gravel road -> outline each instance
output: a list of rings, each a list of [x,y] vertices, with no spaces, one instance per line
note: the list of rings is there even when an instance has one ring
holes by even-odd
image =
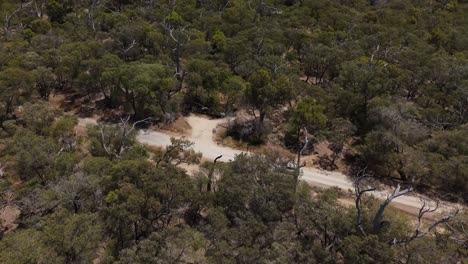
[[[221,161],[226,162],[235,158],[235,156],[243,152],[243,151],[219,145],[213,140],[213,131],[219,124],[226,123],[228,119],[209,119],[203,116],[192,115],[186,118],[186,120],[192,128],[192,135],[185,137],[194,143],[193,149],[202,153],[204,157],[210,160],[222,155]],[[347,176],[339,172],[333,172],[322,170],[316,168],[304,167],[301,179],[312,185],[326,188],[333,187],[337,187],[343,190],[353,190],[352,183]],[[409,213],[413,214],[417,213],[422,204],[422,199],[430,201],[431,199],[420,195],[412,194],[399,197],[393,200],[392,205]],[[170,139],[172,136],[163,132],[146,130],[140,130],[137,136],[137,141],[143,144],[154,146],[166,146],[170,144]],[[79,126],[85,126],[91,124],[96,124],[96,120],[91,118],[79,119]],[[376,191],[371,194],[380,199],[384,199],[390,194],[390,190],[386,191]],[[450,210],[454,206],[444,202],[440,208],[439,212]]]

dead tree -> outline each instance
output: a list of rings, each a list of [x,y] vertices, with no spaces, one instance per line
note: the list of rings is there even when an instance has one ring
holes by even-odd
[[[207,188],[207,192],[211,192],[212,188],[213,177],[216,164],[217,160],[223,157],[221,156],[223,155],[219,155],[219,156],[215,158],[208,175],[208,181]]]
[[[154,159],[158,168],[162,164],[171,164],[177,166],[183,163],[190,165],[199,163],[202,156],[201,152],[196,152],[192,147],[194,143],[184,138],[178,139],[171,137],[171,145],[166,146],[165,151],[157,154]]]
[[[252,23],[255,23],[258,17],[262,14],[265,7],[265,5],[264,0],[259,0],[256,8],[255,13],[252,19]]]
[[[376,190],[376,188],[368,188],[362,189],[360,185],[362,181],[366,179],[371,177],[371,175],[366,172],[366,168],[364,168],[364,169],[358,172],[355,178],[353,183],[355,194],[355,204],[357,212],[356,221],[356,226],[361,232],[364,236],[366,236],[366,232],[365,232],[363,227],[362,226],[362,210],[361,206],[362,200],[362,195],[366,193],[366,192],[370,192]]]
[[[35,11],[37,15],[37,17],[42,18],[44,13],[44,11],[43,13],[45,7],[46,1],[44,0],[34,0],[34,5]]]
[[[155,118],[150,117],[134,122],[130,127],[129,125],[130,115],[126,118],[120,118],[121,124],[121,132],[119,130],[115,131],[113,137],[118,136],[119,132],[120,132],[120,139],[115,146],[111,148],[110,146],[109,140],[106,140],[106,136],[104,131],[104,127],[102,124],[100,128],[101,144],[105,152],[112,158],[117,159],[121,159],[123,153],[127,148],[127,142],[131,133],[135,131],[137,125],[141,123],[148,123]]]
[[[424,230],[422,230],[422,219],[426,213],[433,213],[438,209],[439,205],[439,201],[436,202],[436,206],[433,208],[426,204],[426,201],[423,201],[423,205],[420,209],[418,215],[418,222],[413,234],[405,238],[399,239],[395,238],[388,243],[392,245],[401,244],[406,244],[418,238],[424,237],[429,233],[437,226],[444,223],[447,223],[458,214],[459,210],[458,208],[452,213],[446,215],[439,219],[434,222]]]
[[[11,21],[13,18],[15,16],[20,12],[26,7],[32,4],[34,2],[30,2],[26,3],[20,2],[18,8],[14,10],[11,14],[6,14],[5,16],[4,33],[9,32],[11,25]]]
[[[387,197],[387,199],[381,203],[377,212],[374,217],[373,222],[373,229],[375,233],[379,232],[382,225],[383,224],[381,220],[383,216],[383,214],[388,205],[396,198],[404,195],[413,191],[413,187],[411,186],[405,189],[401,190],[401,186],[399,183],[396,188],[391,195]]]
[[[305,161],[302,165],[301,162],[301,158],[303,154],[303,153],[307,148],[310,141],[308,137],[308,133],[307,128],[304,127],[304,132],[305,142],[303,146],[298,153],[296,166],[295,179],[297,181],[300,175],[300,169],[306,165]]]
[[[122,47],[122,52],[125,53],[129,52],[131,49],[135,47],[136,44],[137,46],[137,42],[134,38],[131,43],[127,45],[121,41],[117,40],[117,41]],[[93,26],[94,28],[94,23]]]
[[[1,163],[0,164],[0,177],[3,177],[5,173],[4,174],[4,170],[5,164]]]
[[[96,6],[100,4],[100,0],[92,0],[89,5],[88,10],[87,17],[88,21],[87,21],[90,25],[93,31],[95,32],[96,30],[94,19],[94,10]]]
[[[444,216],[429,226],[426,230],[422,231],[422,219],[425,214],[435,212],[439,206],[439,201],[437,201],[435,208],[430,208],[425,201],[419,211],[418,216],[418,223],[415,230],[411,236],[401,239],[394,238],[394,239],[388,243],[392,245],[401,244],[406,244],[415,239],[426,236],[429,233],[437,226],[441,224],[447,223],[459,213],[459,209],[451,213]],[[377,188],[369,187],[362,189],[361,184],[362,181],[367,178],[373,178],[370,174],[366,173],[366,169],[359,171],[354,179],[355,199],[355,204],[357,212],[356,221],[356,226],[363,235],[367,236],[362,226],[362,211],[361,207],[362,203],[362,197],[365,193],[374,191]],[[386,200],[381,203],[378,210],[375,214],[372,224],[374,233],[379,233],[383,223],[382,218],[385,210],[390,203],[396,198],[414,191],[412,185],[402,190],[399,183],[393,193],[388,196]]]
[[[175,42],[176,46],[173,50],[175,54],[174,58],[176,64],[175,75],[178,80],[182,80],[183,78],[183,73],[181,67],[181,60],[180,56],[182,45],[182,38],[185,33],[184,32],[186,28],[187,27],[182,27],[181,25],[177,25],[165,21],[161,24],[165,30],[169,35],[174,42]],[[176,35],[175,33],[176,30]]]
[[[453,224],[445,223],[445,226],[450,230],[452,234],[451,233],[450,239],[460,246],[462,248],[465,250],[468,250],[468,229],[465,228],[466,220],[462,220],[457,223]]]

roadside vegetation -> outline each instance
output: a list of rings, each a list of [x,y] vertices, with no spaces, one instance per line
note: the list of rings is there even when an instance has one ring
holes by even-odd
[[[0,100],[0,213],[7,206],[15,206],[20,212],[15,228],[3,226],[0,218],[0,263],[234,263],[456,263],[467,258],[466,211],[461,210],[427,218],[431,207],[423,207],[417,220],[393,211],[365,194],[373,186],[367,181],[370,176],[395,187],[395,194],[409,190],[426,193],[436,198],[466,204],[468,191],[468,21],[466,1],[393,0],[389,1],[271,0],[153,1],[101,0],[38,0],[24,1],[0,0]],[[275,144],[299,154],[294,170],[287,170],[287,160],[278,155],[241,155],[229,163],[205,162],[188,141],[173,139],[170,146],[156,150],[138,144],[135,137],[138,128],[174,122],[181,114],[200,113],[216,118],[234,115],[239,112],[243,113],[226,128],[225,136],[250,145]],[[297,180],[301,156],[312,154],[319,143],[328,147],[329,153],[320,157],[318,163],[323,168],[334,171],[343,161],[355,180],[356,207],[349,207],[339,203],[337,190],[314,190]],[[106,121],[77,133],[77,118],[99,114]],[[200,164],[200,171],[191,178],[180,164]],[[65,97],[60,109],[48,103],[55,94]]]

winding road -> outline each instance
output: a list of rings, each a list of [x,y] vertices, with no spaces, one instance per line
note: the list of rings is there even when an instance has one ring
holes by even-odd
[[[211,160],[222,154],[220,161],[227,162],[234,159],[236,155],[241,154],[243,151],[219,145],[213,140],[213,130],[217,128],[220,124],[228,122],[227,118],[221,119],[208,119],[207,117],[195,115],[191,115],[185,118],[188,123],[192,128],[191,135],[184,137],[194,143],[193,149],[202,153],[204,157]],[[302,171],[301,179],[305,181],[310,185],[327,188],[332,187],[337,187],[345,191],[354,190],[353,185],[346,175],[339,172],[332,172],[309,167],[304,167]],[[140,130],[137,135],[137,141],[146,145],[163,147],[169,145],[171,137],[181,138],[181,136],[170,135],[163,132],[148,130]],[[409,194],[411,195],[400,196],[392,201],[391,205],[402,210],[412,214],[417,214],[424,200],[431,201],[431,199],[417,194]],[[92,118],[81,118],[79,122],[78,126],[84,127],[89,124],[96,124],[96,119]],[[372,194],[379,199],[386,199],[390,194],[390,190],[384,191],[374,191]],[[457,205],[446,203],[442,203],[439,208],[438,212],[441,213],[452,209]]]

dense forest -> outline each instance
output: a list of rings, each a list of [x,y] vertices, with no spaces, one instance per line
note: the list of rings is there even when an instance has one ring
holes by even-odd
[[[416,216],[406,215],[368,195],[368,178],[387,184],[398,193],[410,189],[464,205],[468,199],[468,4],[466,0],[172,0],[0,0],[0,186],[0,209],[13,206],[20,212],[14,228],[4,226],[0,218],[0,263],[465,263],[468,256],[467,211],[462,209],[444,216],[424,217],[433,209],[424,206]],[[277,154],[238,155],[232,162],[205,161],[188,140],[172,139],[171,145],[157,149],[142,145],[136,140],[137,128],[150,124],[167,124],[186,114],[197,113],[217,118],[240,114],[244,116],[229,124],[224,136],[252,145],[276,144],[299,155],[296,170],[287,169],[289,160]],[[337,160],[342,160],[355,180],[355,199],[350,206],[340,200],[342,190],[313,188],[298,179],[301,155],[310,155],[319,142],[326,142],[331,154],[320,157],[320,167],[335,170]],[[77,133],[78,116],[105,115],[106,122]],[[49,101],[56,94],[65,95],[69,109],[58,108]],[[199,164],[199,170],[191,176],[180,164]]]

